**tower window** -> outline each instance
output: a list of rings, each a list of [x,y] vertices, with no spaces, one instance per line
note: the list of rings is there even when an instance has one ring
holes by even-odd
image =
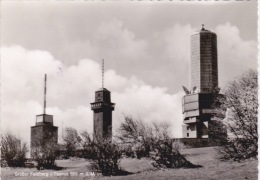
[[[99,93],[97,98],[99,102],[101,99],[101,94],[100,95]]]

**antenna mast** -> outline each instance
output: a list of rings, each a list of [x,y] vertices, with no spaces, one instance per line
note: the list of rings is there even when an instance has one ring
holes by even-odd
[[[62,139],[64,137],[63,134],[63,120],[62,123]]]
[[[46,87],[47,80],[47,74],[45,74],[44,83],[44,101],[43,114],[46,114],[46,100],[47,86]]]
[[[102,88],[104,88],[104,59],[102,59]]]

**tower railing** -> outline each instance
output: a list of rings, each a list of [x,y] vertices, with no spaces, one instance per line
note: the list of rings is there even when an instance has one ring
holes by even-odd
[[[115,105],[115,103],[111,103],[97,102],[93,102],[95,103],[91,103],[91,109],[94,110],[92,109],[97,109],[107,107],[114,109]]]

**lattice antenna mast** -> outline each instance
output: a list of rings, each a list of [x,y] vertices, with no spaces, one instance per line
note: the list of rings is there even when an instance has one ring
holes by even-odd
[[[46,114],[46,100],[47,88],[46,83],[47,85],[47,74],[45,74],[44,83],[44,101],[43,114]]]
[[[102,59],[102,88],[104,88],[104,59]]]

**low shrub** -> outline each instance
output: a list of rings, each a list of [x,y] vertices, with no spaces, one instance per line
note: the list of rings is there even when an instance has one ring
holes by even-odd
[[[160,140],[154,143],[153,151],[151,153],[151,157],[153,161],[153,166],[159,168],[180,168],[182,167],[189,168],[202,167],[199,165],[194,165],[190,162],[182,155],[181,155],[179,151],[179,147],[178,143],[171,139],[167,139],[169,138],[162,140]]]
[[[21,167],[25,166],[26,158],[26,154],[28,151],[28,149],[26,143],[22,143],[21,139],[20,139],[15,136],[11,134],[1,135],[1,166],[17,167]]]
[[[98,171],[99,172],[103,175],[108,176],[113,175],[117,175],[120,171],[119,167],[119,163],[122,157],[122,151],[116,143],[110,141],[104,140],[95,140],[93,143],[93,154],[91,166],[92,170]]]

